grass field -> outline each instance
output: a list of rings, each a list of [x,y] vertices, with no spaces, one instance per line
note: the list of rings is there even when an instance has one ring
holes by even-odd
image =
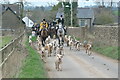
[[[118,16],[118,11],[113,11],[113,14],[116,16]]]
[[[117,59],[118,61],[119,57],[118,55],[120,55],[119,51],[120,51],[120,49],[117,48],[119,47],[109,47],[111,46],[107,47],[103,47],[93,46],[93,51],[97,52],[106,56],[110,57],[114,59]]]
[[[12,36],[0,36],[0,48],[4,47],[4,46],[10,42],[13,38]]]
[[[23,64],[23,68],[22,66],[19,76],[19,78],[47,78],[46,71],[44,67],[44,63],[41,61],[40,56],[37,52],[38,51],[34,50],[31,46],[30,47],[28,42],[26,42],[26,43],[26,47],[29,53],[26,59]],[[37,39],[35,38],[35,37],[31,39],[33,40]]]

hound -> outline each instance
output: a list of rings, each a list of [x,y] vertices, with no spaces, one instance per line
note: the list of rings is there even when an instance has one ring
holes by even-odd
[[[68,47],[69,45],[69,40],[67,35],[66,34],[64,40],[66,43]]]
[[[32,39],[31,41],[32,37],[30,34],[29,39],[29,45],[32,45]]]
[[[45,48],[43,47],[42,46],[41,53],[41,57],[42,61],[46,63],[45,57],[46,58]]]
[[[37,36],[37,40],[38,50],[41,50],[41,47],[42,43],[39,36]]]
[[[32,31],[32,36],[35,36],[35,31]]]
[[[51,40],[50,36],[48,36],[45,41],[46,44],[49,44]]]
[[[48,57],[50,57],[52,53],[52,45],[53,47],[52,43],[48,43],[50,44],[46,44],[48,45],[46,46],[48,51]]]
[[[64,56],[64,51],[63,46],[58,46],[57,49],[57,54],[59,54],[63,56]]]
[[[56,39],[56,35],[53,35],[53,39]]]
[[[55,63],[55,67],[57,71],[62,71],[62,66],[61,68],[62,60],[63,56],[59,54],[57,54],[57,57]]]
[[[86,52],[89,56],[92,54],[90,50],[91,50],[92,45],[88,43],[89,44],[84,45]]]
[[[74,45],[74,43],[72,39],[69,41],[69,46],[71,51],[72,49],[72,48]]]
[[[54,57],[56,55],[57,45],[57,41],[55,40],[53,40],[53,51]]]
[[[76,47],[77,50],[80,51],[80,46],[81,48],[82,44],[81,42],[77,42]]]

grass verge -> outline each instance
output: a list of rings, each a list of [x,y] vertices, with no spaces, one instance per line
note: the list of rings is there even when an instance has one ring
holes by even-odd
[[[72,35],[68,35],[71,36],[72,39],[76,39],[76,40],[80,41],[81,39]]]
[[[120,55],[119,51],[120,51],[118,48],[119,47],[110,47],[112,46],[107,47],[103,47],[93,46],[93,49],[92,50],[99,53],[114,59],[118,60],[119,58],[118,54],[119,55]]]
[[[31,42],[35,42],[37,38],[36,36],[33,36],[31,40],[33,41]]]
[[[38,51],[34,50],[31,46],[29,46],[28,40],[26,43],[26,47],[28,51],[29,54],[28,55],[25,61],[24,62],[23,66],[18,77],[21,78],[47,78],[47,76],[46,71],[44,67],[44,63],[41,61],[40,56],[37,52]]]

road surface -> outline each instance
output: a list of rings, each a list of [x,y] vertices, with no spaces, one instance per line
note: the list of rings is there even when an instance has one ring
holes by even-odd
[[[55,59],[57,58],[52,55],[52,57],[47,57],[47,63],[45,63],[49,78],[118,78],[118,61],[114,60],[111,59],[96,53],[92,53],[91,57],[86,54],[84,49],[83,49],[79,51],[74,50],[76,49],[70,50],[69,47],[64,46],[64,52],[65,54],[63,58],[62,71],[57,71],[55,68]]]

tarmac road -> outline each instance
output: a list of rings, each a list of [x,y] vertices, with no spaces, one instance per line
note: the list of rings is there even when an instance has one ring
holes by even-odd
[[[55,61],[56,57],[52,56],[53,57],[47,57],[47,61],[46,65],[48,72],[48,76],[51,78],[118,78],[118,61],[114,60],[111,59],[98,54],[94,53],[90,56],[89,56],[86,54],[84,49],[83,49],[80,51],[76,51],[75,49],[70,51],[68,47],[64,47],[64,51],[65,55],[63,58],[62,71],[57,71],[55,68]]]

